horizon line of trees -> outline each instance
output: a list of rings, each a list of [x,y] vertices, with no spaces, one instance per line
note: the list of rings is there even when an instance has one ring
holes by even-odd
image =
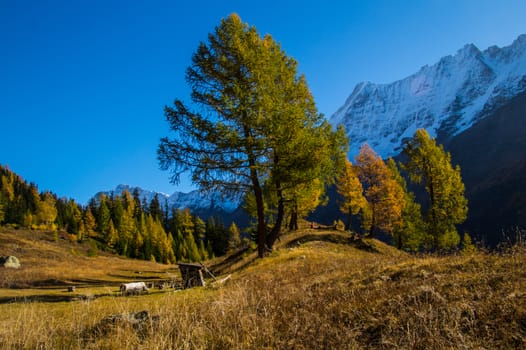
[[[240,230],[234,222],[227,229],[219,218],[210,217],[204,222],[198,215],[192,215],[189,209],[173,209],[169,211],[167,205],[162,206],[157,195],[148,203],[140,199],[138,191],[125,191],[121,194],[100,195],[97,199],[91,199],[87,206],[81,206],[72,199],[60,198],[48,191],[40,193],[36,185],[28,182],[8,168],[0,165],[0,225],[10,224],[20,227],[58,232],[60,230],[68,233],[77,241],[82,242],[91,239],[98,242],[98,246],[123,256],[165,263],[200,261],[225,254],[228,250],[241,244]]]

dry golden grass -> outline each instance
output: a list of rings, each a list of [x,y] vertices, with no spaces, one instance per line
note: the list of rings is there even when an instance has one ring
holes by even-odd
[[[262,261],[249,256],[214,260],[215,270],[233,274],[232,278],[221,288],[210,287],[133,297],[104,297],[93,300],[65,303],[20,303],[0,305],[0,348],[87,349],[320,349],[520,349],[526,346],[526,248],[518,247],[501,254],[475,253],[471,255],[439,256],[413,256],[405,254],[374,240],[353,240],[343,232],[304,230],[299,233],[283,237],[278,249]],[[139,328],[124,322],[109,324],[102,321],[107,315],[126,314],[147,309],[153,317]],[[137,261],[129,261],[134,270]]]
[[[102,252],[97,252],[95,257],[93,250],[94,245],[87,242],[80,244],[70,240],[67,234],[57,235],[38,231],[16,230],[0,228],[0,255],[13,255],[19,258],[21,265],[20,270],[0,269],[0,288],[52,287],[70,285],[89,286],[100,285],[117,284],[124,280],[158,276],[163,278],[177,271],[173,267],[144,261],[126,259]]]

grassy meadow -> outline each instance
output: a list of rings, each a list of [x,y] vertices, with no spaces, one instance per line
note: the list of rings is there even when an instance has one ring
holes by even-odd
[[[16,255],[23,266],[18,270],[0,269],[0,349],[336,349],[516,349],[526,348],[526,247],[518,245],[498,253],[478,252],[466,255],[424,256],[409,255],[375,240],[355,239],[345,232],[305,229],[283,236],[274,251],[266,259],[255,259],[255,253],[239,252],[205,263],[219,278],[230,275],[231,279],[220,285],[210,278],[206,287],[183,290],[152,290],[151,294],[125,297],[118,294],[118,284],[124,281],[143,281],[179,277],[176,267],[149,262],[123,259],[100,252],[94,255],[88,244],[79,244],[45,233],[0,229],[0,255]],[[141,323],[125,322],[127,314],[148,311]],[[73,294],[80,297],[75,301],[64,301],[59,297]],[[78,288],[72,293],[65,291],[70,284]],[[30,297],[40,294],[48,295],[48,299]],[[120,314],[123,318],[107,318]]]

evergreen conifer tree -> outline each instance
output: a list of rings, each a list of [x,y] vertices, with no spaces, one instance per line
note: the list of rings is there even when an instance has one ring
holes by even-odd
[[[394,228],[393,235],[393,240],[396,247],[402,249],[413,251],[418,251],[423,245],[426,242],[424,225],[421,212],[421,206],[415,200],[415,196],[413,192],[409,192],[407,188],[407,182],[401,175],[394,159],[388,158],[387,165],[391,173],[393,180],[399,184],[403,191],[404,196],[402,206],[402,218],[401,223]]]
[[[341,212],[348,215],[348,220],[345,226],[345,230],[351,230],[352,217],[357,214],[366,210],[368,204],[363,194],[363,188],[355,169],[350,161],[347,159],[336,180],[336,186],[338,194],[340,195],[342,199],[339,205]]]
[[[97,211],[97,230],[104,235],[108,235],[109,227],[110,220],[114,223],[111,217],[111,213],[108,204],[108,197],[105,195],[101,195],[99,199],[100,200],[100,204]]]
[[[193,234],[189,233],[184,233],[184,244],[187,250],[186,253],[187,253],[186,257],[187,261],[194,262],[200,261],[202,259],[201,258],[198,247],[194,239],[194,238]]]
[[[202,259],[203,260],[207,260],[209,259],[209,255],[207,249],[206,249],[204,240],[200,240],[199,243],[199,253]]]
[[[202,114],[191,111],[180,100],[176,100],[173,107],[166,107],[165,113],[175,137],[162,139],[158,151],[161,167],[172,172],[172,180],[177,182],[181,173],[191,170],[193,182],[205,190],[218,190],[227,195],[241,195],[250,191],[254,197],[257,227],[258,254],[261,258],[277,237],[284,214],[284,195],[285,185],[293,183],[291,177],[303,170],[303,176],[314,177],[321,173],[320,168],[328,163],[332,147],[326,139],[332,130],[326,120],[318,113],[304,77],[297,74],[297,62],[286,54],[269,34],[261,38],[256,29],[242,22],[238,15],[233,14],[222,21],[209,36],[207,43],[201,43],[192,58],[192,64],[187,71],[187,80],[190,84],[192,101],[204,108]],[[267,235],[263,184],[269,177],[278,198],[276,219],[271,234]]]
[[[135,222],[133,218],[133,207],[128,205],[128,208],[122,211],[122,213],[119,219],[119,223],[117,228],[119,239],[118,237],[117,249],[120,254],[127,256],[132,256],[133,253],[131,244],[136,230]]]
[[[83,220],[84,226],[86,233],[89,237],[95,237],[96,235],[96,221],[94,216],[93,215],[90,207],[88,207],[85,212]]]
[[[140,220],[140,217],[143,215],[144,211],[141,201],[139,193],[139,190],[136,186],[133,190],[132,194],[133,202],[133,216],[136,221]]]
[[[5,201],[2,193],[0,191],[0,224],[3,224],[5,216]]]
[[[437,145],[435,139],[431,138],[425,129],[418,129],[412,139],[408,141],[404,149],[404,153],[407,159],[403,167],[408,171],[411,182],[422,184],[428,196],[427,211],[425,215],[426,226],[431,236],[430,246],[435,250],[443,249],[448,250],[457,246],[460,241],[455,225],[463,223],[467,216],[467,200],[464,195],[464,189],[459,166],[453,167],[451,163],[451,155],[445,151],[441,145]]]
[[[122,198],[119,196],[111,196],[109,199],[109,203],[111,206],[111,218],[113,221],[116,229],[119,230],[119,229],[124,212],[124,208]]]
[[[113,223],[113,220],[110,218],[108,223],[106,232],[105,233],[105,241],[108,246],[112,248],[114,247],[118,240],[118,234]]]
[[[152,199],[149,206],[149,212],[154,218],[155,219],[161,221],[163,217],[163,213],[159,200],[157,192]]]
[[[56,201],[53,195],[48,192],[46,192],[42,195],[42,199],[37,202],[37,213],[38,224],[47,229],[55,230],[54,222],[57,216],[57,210],[55,206]]]
[[[241,244],[241,240],[240,231],[238,227],[233,221],[228,230],[230,235],[228,245],[230,250],[238,249]]]
[[[177,261],[186,261],[187,255],[183,237],[182,232],[178,230],[174,239],[173,246],[173,250]]]
[[[196,242],[203,241],[206,239],[206,224],[198,215],[194,215],[192,219],[193,219],[193,228],[194,238]]]

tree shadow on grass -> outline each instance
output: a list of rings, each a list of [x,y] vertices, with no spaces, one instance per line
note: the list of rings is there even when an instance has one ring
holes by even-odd
[[[17,303],[22,303],[43,302],[48,303],[63,302],[67,302],[87,300],[92,300],[104,296],[111,296],[112,294],[105,293],[107,294],[87,295],[57,295],[53,294],[37,295],[32,295],[13,297],[0,297],[0,304]]]
[[[215,275],[221,275],[226,271],[230,271],[233,266],[242,262],[239,266],[237,266],[236,270],[241,270],[255,260],[258,255],[254,252],[250,251],[249,247],[244,247],[231,254],[225,259],[220,262],[207,268]]]
[[[379,251],[372,245],[366,241],[358,237],[351,234],[347,235],[335,233],[323,233],[319,234],[308,234],[297,238],[287,243],[285,247],[289,248],[296,247],[302,244],[315,241],[323,241],[337,244],[341,244],[350,245],[358,249],[368,252],[375,253],[379,253]]]
[[[368,242],[352,234],[346,234],[339,232],[325,232],[321,233],[308,233],[283,244],[282,247],[289,248],[296,247],[309,242],[318,241],[322,241],[345,245],[349,245],[354,247],[357,249],[373,253],[381,253],[378,249]],[[231,273],[233,268],[236,271],[240,271],[257,259],[257,253],[251,251],[247,246],[233,253],[220,262],[208,267],[214,274],[219,275],[226,272]],[[286,239],[285,235],[282,239]]]

